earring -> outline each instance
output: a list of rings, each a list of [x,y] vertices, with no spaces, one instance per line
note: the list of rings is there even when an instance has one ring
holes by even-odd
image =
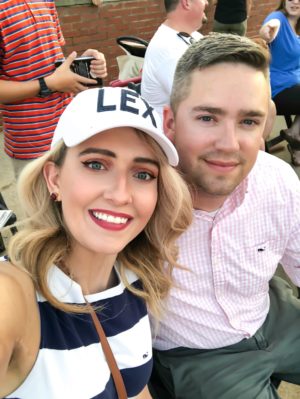
[[[50,193],[50,199],[55,202],[57,200],[58,196],[58,194],[54,192]]]

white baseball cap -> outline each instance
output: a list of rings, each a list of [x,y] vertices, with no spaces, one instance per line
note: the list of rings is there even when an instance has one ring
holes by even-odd
[[[160,146],[166,155],[170,165],[175,166],[178,164],[178,155],[174,146],[171,142],[165,135],[162,129],[160,117],[152,107],[136,92],[127,88],[111,87],[106,87],[102,88],[94,88],[86,90],[78,94],[68,105],[62,114],[55,130],[51,145],[51,149],[62,139],[67,147],[73,147],[95,135],[106,130],[119,127],[132,127],[140,130],[146,133],[154,139]]]

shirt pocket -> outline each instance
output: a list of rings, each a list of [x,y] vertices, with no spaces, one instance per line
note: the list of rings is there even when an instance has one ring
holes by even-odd
[[[282,249],[279,241],[274,239],[275,240],[262,241],[257,240],[256,244],[249,246],[245,246],[243,253],[239,255],[240,274],[239,278],[243,286],[243,291],[245,295],[252,295],[257,296],[263,294],[269,290],[269,282],[276,270],[282,254]]]

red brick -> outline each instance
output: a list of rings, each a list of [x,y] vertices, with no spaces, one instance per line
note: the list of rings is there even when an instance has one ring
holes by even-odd
[[[106,80],[108,82],[116,78],[118,73],[116,61],[116,56],[124,53],[116,43],[116,37],[123,35],[135,35],[149,41],[159,24],[166,18],[162,0],[123,0],[115,2],[103,4],[100,8],[90,5],[86,5],[65,7],[58,7],[58,11],[66,42],[65,50],[66,54],[70,53],[74,49],[80,53],[87,48],[96,48],[103,52],[106,56],[109,76]],[[252,12],[248,22],[248,36],[251,37],[257,36],[261,25],[266,15],[276,8],[275,0],[253,0]],[[211,4],[207,9],[206,13],[208,18],[208,23],[203,26],[201,31],[204,35],[211,31],[214,11],[214,7]]]

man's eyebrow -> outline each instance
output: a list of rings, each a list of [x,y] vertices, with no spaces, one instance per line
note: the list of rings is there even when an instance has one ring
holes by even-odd
[[[117,155],[112,151],[107,149],[97,148],[90,147],[85,149],[79,153],[79,156],[91,154],[98,154],[108,156],[113,158],[117,158]],[[159,167],[159,162],[154,159],[146,157],[136,157],[135,159],[134,157],[134,162],[139,163],[149,163],[155,165],[158,169]]]
[[[213,114],[218,114],[222,115],[226,113],[225,112],[223,109],[217,107],[209,106],[200,106],[200,105],[192,108],[192,112],[200,112],[198,111],[207,112]]]
[[[200,112],[200,111],[205,112],[212,113],[210,114],[225,115],[226,111],[221,108],[210,106],[197,106],[192,109],[192,112]],[[250,110],[242,109],[239,111],[239,115],[243,116],[254,117],[264,117],[267,113],[259,110]]]
[[[251,117],[264,117],[266,114],[266,112],[258,110],[241,110],[240,113],[241,115]]]

